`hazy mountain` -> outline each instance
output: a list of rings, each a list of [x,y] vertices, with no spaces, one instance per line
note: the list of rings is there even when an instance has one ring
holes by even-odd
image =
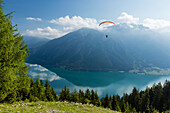
[[[34,37],[28,36],[22,36],[24,37],[23,40],[24,40],[26,44],[28,44],[29,49],[30,48],[35,47],[37,47],[44,44],[49,41],[49,39],[43,38]]]
[[[117,40],[121,41],[124,46],[132,58],[135,65],[143,67],[147,67],[154,66],[162,68],[169,68],[170,66],[170,47],[169,42],[170,44],[170,40],[169,36],[165,36],[154,31],[149,30],[148,28],[141,25],[133,25],[131,26],[132,28],[129,27],[123,28],[121,24],[120,27],[118,25],[117,29],[112,29],[113,33],[111,32],[110,31],[111,37],[115,35],[118,37]]]
[[[132,68],[132,60],[127,52],[125,47],[122,46],[121,42],[119,42],[113,38],[106,38],[104,34],[98,31],[92,29],[84,28],[68,34],[60,38],[52,40],[45,44],[32,50],[29,58],[29,62],[33,63],[37,63],[43,65],[48,65],[65,68],[73,70],[77,70],[96,71],[111,71],[128,70]]]
[[[117,28],[112,28],[106,31],[99,31],[91,29],[85,28],[72,32],[60,38],[52,40],[41,46],[35,48],[31,50],[31,54],[27,62],[40,64],[44,66],[48,66],[65,68],[72,70],[100,71],[126,71],[130,70],[134,68],[152,67],[156,66],[157,67],[166,68],[170,67],[170,53],[168,43],[169,45],[170,40],[161,36],[161,35],[155,33],[142,26],[133,26],[133,29],[127,26],[121,29],[122,25],[118,25]],[[108,36],[108,38],[105,37],[106,33]]]

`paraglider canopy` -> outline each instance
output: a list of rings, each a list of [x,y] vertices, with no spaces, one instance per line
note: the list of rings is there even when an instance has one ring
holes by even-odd
[[[114,24],[115,26],[117,25],[113,22],[109,21],[103,21],[105,22],[101,22],[99,25],[100,27],[101,24],[108,23]]]

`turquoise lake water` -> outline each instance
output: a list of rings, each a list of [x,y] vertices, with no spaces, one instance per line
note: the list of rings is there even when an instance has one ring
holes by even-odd
[[[34,78],[38,75],[40,76],[40,80],[41,79],[44,81],[48,78],[52,87],[54,88],[57,93],[58,94],[59,94],[61,90],[65,85],[69,87],[72,92],[75,89],[80,90],[78,89],[82,89],[84,92],[88,87],[90,90],[92,89],[97,91],[99,96],[102,97],[106,95],[107,92],[110,95],[117,94],[121,95],[124,93],[129,93],[132,91],[133,87],[135,87],[140,90],[144,90],[147,86],[150,87],[155,83],[161,82],[162,84],[163,82],[164,84],[165,80],[170,80],[170,75],[143,75],[130,73],[124,72],[95,72],[75,71],[71,71],[59,68],[48,68],[48,69],[36,64],[30,64],[30,66],[29,75],[33,77]]]

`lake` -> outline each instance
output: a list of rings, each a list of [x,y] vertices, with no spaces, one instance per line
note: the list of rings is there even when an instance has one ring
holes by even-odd
[[[33,77],[35,79],[38,74],[40,78],[44,83],[47,78],[48,78],[50,85],[53,87],[57,94],[59,94],[61,90],[65,85],[70,88],[71,92],[75,89],[79,90],[80,88],[84,91],[88,88],[97,91],[100,98],[105,96],[107,92],[111,97],[114,93],[115,94],[123,95],[123,93],[131,93],[131,92],[134,86],[135,87],[140,90],[144,90],[146,87],[150,87],[155,83],[157,83],[161,82],[163,84],[166,80],[170,80],[170,75],[144,75],[136,74],[125,72],[96,72],[76,71],[70,71],[65,69],[59,68],[48,68],[48,69],[40,65],[36,64],[29,64],[30,69],[28,72],[29,76]]]

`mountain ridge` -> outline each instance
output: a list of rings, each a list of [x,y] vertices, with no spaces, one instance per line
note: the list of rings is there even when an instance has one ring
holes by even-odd
[[[60,38],[56,39],[50,41],[44,45],[35,49],[31,52],[31,56],[30,59],[33,59],[35,62],[32,63],[39,63],[43,65],[49,65],[49,64],[58,67],[60,67],[72,70],[76,70],[97,71],[116,71],[120,70],[118,68],[122,69],[121,70],[125,69],[123,65],[127,65],[128,71],[131,67],[131,66],[130,62],[124,60],[120,54],[116,54],[118,53],[117,51],[121,50],[122,54],[125,54],[123,56],[129,57],[126,54],[125,50],[120,47],[120,44],[114,42],[109,39],[105,38],[105,35],[101,32],[96,30],[85,28],[83,28],[68,34]],[[111,48],[113,50],[111,50],[107,48]],[[113,60],[112,57],[115,59],[117,60]],[[47,59],[48,62],[44,61]],[[111,46],[113,45],[113,42],[115,46]],[[48,60],[49,58],[51,61]],[[125,61],[122,63],[120,62]],[[56,64],[52,63],[55,62]],[[52,50],[53,52],[50,51]],[[49,55],[51,56],[46,56]],[[118,65],[113,65],[116,64]]]
[[[127,71],[135,69],[155,67],[167,68],[170,67],[170,63],[168,63],[170,56],[170,52],[163,46],[166,45],[159,40],[163,40],[156,35],[147,31],[143,33],[140,33],[140,30],[135,32],[129,33],[129,28],[126,35],[125,29],[123,34],[119,33],[116,34],[116,30],[109,33],[87,28],[83,28],[76,31],[70,33],[59,38],[51,40],[45,44],[35,48],[31,50],[31,54],[28,59],[29,63],[36,63],[45,66],[56,67],[63,68],[71,70],[96,71]],[[107,33],[109,36],[107,39],[105,36]]]
[[[50,40],[46,38],[41,38],[29,36],[23,36],[23,40],[28,46],[28,48],[31,48],[40,46],[44,44]]]

